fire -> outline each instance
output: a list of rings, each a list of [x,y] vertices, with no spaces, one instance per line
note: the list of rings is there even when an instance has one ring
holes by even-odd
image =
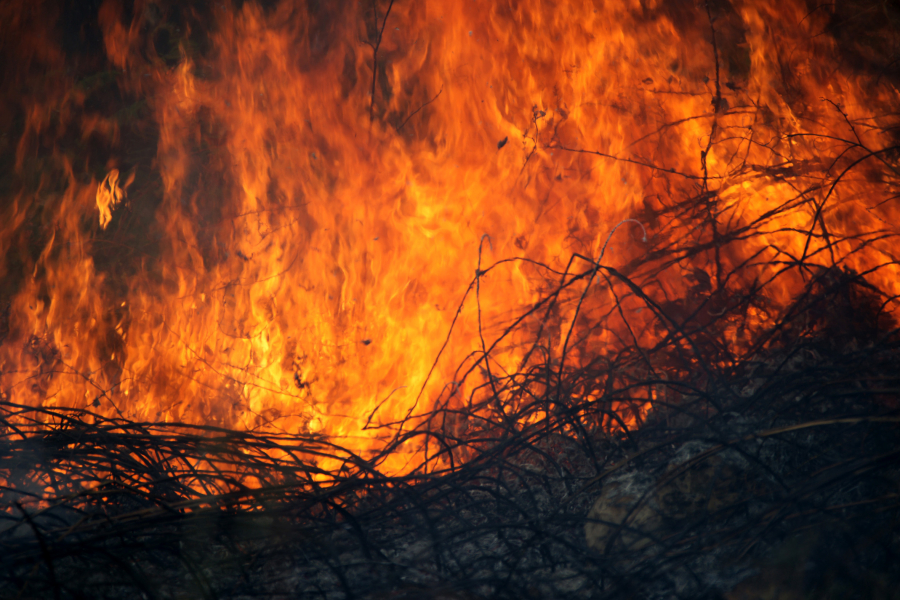
[[[105,229],[112,219],[112,210],[116,208],[125,198],[125,192],[119,185],[119,171],[116,169],[112,169],[98,187],[96,197],[96,202],[99,213],[99,224],[101,229]],[[126,184],[126,188],[133,180],[133,173],[132,176]]]
[[[750,345],[771,314],[788,304],[804,282],[782,266],[792,260],[853,268],[890,298],[900,293],[893,234],[900,215],[877,166],[896,165],[887,131],[896,126],[897,89],[838,63],[837,41],[822,33],[830,14],[795,0],[717,2],[710,6],[664,3],[405,1],[330,5],[283,0],[268,8],[252,2],[188,8],[176,2],[137,0],[131,10],[107,0],[92,23],[102,35],[102,78],[85,82],[54,38],[55,24],[34,16],[49,6],[8,3],[3,37],[20,41],[5,72],[27,91],[6,94],[1,116],[18,138],[5,140],[19,187],[5,188],[0,240],[8,329],[0,340],[0,391],[18,404],[78,407],[131,420],[321,433],[364,456],[381,448],[404,420],[426,413],[437,398],[466,400],[490,374],[459,380],[459,364],[478,360],[509,323],[542,299],[574,253],[595,260],[616,223],[637,218],[645,229],[627,221],[610,240],[602,261],[636,279],[655,272],[645,290],[677,321],[696,311],[696,294],[714,297],[706,312],[726,310],[727,293],[764,282],[768,307],[750,306],[729,334],[735,347]],[[580,318],[609,318],[567,361],[586,361],[632,335],[645,347],[662,335],[639,296],[615,297],[598,272],[588,293],[581,287],[540,327],[547,353],[563,351],[580,297]],[[514,373],[524,360],[537,325],[507,337],[492,353],[489,369]],[[407,469],[419,448],[409,448],[382,463],[387,472]],[[637,426],[651,405],[617,407],[626,426]],[[121,104],[100,107],[90,91],[104,84]],[[696,211],[708,211],[710,227],[698,230]],[[757,227],[760,235],[726,237],[741,228]],[[688,243],[707,244],[701,253],[682,253]],[[807,183],[817,179],[837,183],[823,190]],[[686,197],[702,199],[691,208],[678,205]],[[593,266],[578,258],[574,273]]]

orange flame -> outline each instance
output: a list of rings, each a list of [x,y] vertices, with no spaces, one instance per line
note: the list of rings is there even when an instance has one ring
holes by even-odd
[[[561,270],[574,252],[595,259],[609,232],[623,219],[639,218],[648,231],[627,222],[610,242],[603,264],[625,266],[698,235],[678,198],[702,197],[724,228],[762,224],[763,235],[691,257],[680,255],[647,292],[657,298],[684,299],[699,290],[773,281],[766,289],[773,307],[787,305],[803,281],[780,270],[778,261],[803,258],[853,267],[890,297],[900,293],[892,233],[900,216],[876,170],[852,169],[859,161],[885,161],[898,90],[840,65],[836,40],[821,33],[829,15],[796,0],[719,2],[710,10],[659,2],[399,2],[328,6],[284,0],[268,10],[248,1],[240,9],[216,3],[205,14],[171,3],[136,0],[130,18],[116,0],[106,0],[98,16],[109,69],[126,106],[116,114],[90,106],[85,84],[59,72],[25,98],[25,121],[15,153],[16,174],[24,181],[48,152],[56,152],[66,185],[50,181],[4,194],[0,276],[9,281],[9,327],[0,347],[1,392],[21,404],[83,407],[136,420],[203,423],[235,428],[320,432],[363,454],[379,449],[392,432],[377,425],[402,421],[444,392],[466,397],[477,384],[457,381],[454,368],[543,295],[547,282],[536,262]],[[629,334],[645,344],[658,337],[637,298],[618,299],[638,326],[631,335],[615,324],[586,343],[597,354]],[[32,36],[18,55],[62,69],[63,52],[39,49],[49,26],[29,24],[27,7],[2,9]],[[131,114],[157,143],[153,161],[142,159],[121,131]],[[543,332],[552,351],[563,349],[575,306],[560,309]],[[523,359],[523,340],[516,337],[492,353],[498,366],[512,372]],[[839,177],[814,211],[798,181]],[[527,257],[479,277],[478,299],[459,304],[477,269],[510,257]],[[102,140],[106,150],[80,156],[59,150],[74,126],[82,146]],[[767,322],[765,311],[754,306],[732,333],[734,343]],[[596,315],[618,300],[600,289],[584,298]],[[647,404],[620,407],[624,424],[635,427],[646,414]],[[723,273],[748,260],[760,266],[741,281],[725,281]],[[97,250],[114,257],[119,246],[130,258],[126,269],[98,263]],[[410,457],[399,453],[383,465],[388,472],[405,469]],[[36,222],[43,246],[29,251],[26,230]],[[150,191],[122,202],[130,182]],[[667,304],[675,317],[691,305],[681,300]],[[121,188],[119,171],[131,173]]]

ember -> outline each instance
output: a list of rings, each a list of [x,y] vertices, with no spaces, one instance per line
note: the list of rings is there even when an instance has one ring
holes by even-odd
[[[216,3],[163,0],[31,0],[1,6],[0,177],[0,473],[10,589],[27,590],[27,567],[46,572],[54,595],[75,593],[55,573],[72,571],[79,553],[114,554],[114,538],[141,549],[141,580],[173,573],[170,541],[197,535],[225,553],[259,552],[256,527],[279,549],[294,543],[277,526],[329,546],[296,568],[316,581],[290,585],[328,598],[379,590],[439,588],[481,596],[588,597],[633,593],[646,573],[647,594],[725,592],[747,578],[749,566],[693,579],[706,547],[734,566],[811,524],[810,514],[896,514],[897,326],[900,161],[897,52],[900,10],[883,3],[811,6],[801,0],[681,2],[493,2],[380,0],[338,5],[300,0]],[[514,511],[517,533],[465,536]],[[194,583],[209,597],[220,593],[201,576]],[[76,585],[117,586],[99,575]],[[568,558],[546,562],[550,547]]]

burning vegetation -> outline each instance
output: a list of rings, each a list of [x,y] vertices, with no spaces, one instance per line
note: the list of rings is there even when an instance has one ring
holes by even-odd
[[[708,2],[507,2],[375,0],[353,3],[302,1],[34,0],[0,5],[0,560],[2,597],[202,597],[441,598],[758,597],[772,584],[788,597],[860,595],[896,599],[900,484],[897,224],[900,220],[900,7],[896,3],[712,0]]]

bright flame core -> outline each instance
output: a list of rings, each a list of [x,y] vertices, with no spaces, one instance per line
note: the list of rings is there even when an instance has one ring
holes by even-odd
[[[362,454],[379,448],[392,429],[376,427],[423,411],[439,395],[466,398],[479,382],[458,382],[456,367],[548,291],[548,276],[535,262],[562,270],[573,253],[594,258],[617,222],[637,217],[647,229],[627,223],[613,236],[602,262],[617,267],[666,262],[659,249],[710,237],[709,250],[673,262],[646,291],[675,309],[698,290],[736,289],[764,280],[772,311],[788,303],[803,282],[780,272],[778,261],[803,259],[855,269],[890,297],[900,293],[892,252],[898,213],[890,185],[854,161],[886,164],[898,99],[895,87],[840,65],[835,40],[822,32],[829,14],[793,0],[716,3],[710,8],[672,3],[406,1],[348,4],[339,9],[284,0],[268,10],[248,1],[239,9],[216,3],[208,12],[137,0],[129,17],[118,2],[107,0],[98,16],[111,79],[131,104],[114,114],[90,105],[84,82],[59,71],[25,95],[24,128],[14,150],[20,178],[73,127],[86,145],[102,139],[103,150],[80,156],[54,152],[65,173],[65,189],[47,182],[6,194],[0,234],[0,276],[8,281],[9,323],[0,348],[0,388],[7,399],[24,404],[80,407],[129,419],[324,433]],[[646,346],[659,335],[637,297],[621,299],[632,330],[612,322],[582,346],[575,362],[603,353],[631,334]],[[24,7],[8,7],[6,18],[33,36],[16,51],[27,59],[23,79],[36,64],[63,69],[65,58]],[[673,206],[684,197],[704,199],[722,231],[763,223],[761,236],[723,246]],[[122,133],[133,113],[156,145],[154,160],[145,160]],[[492,354],[499,368],[516,371],[528,332],[508,340]],[[541,331],[551,352],[563,348],[575,303]],[[463,305],[446,349],[440,353],[476,269],[510,257],[528,258],[490,271]],[[130,265],[114,282],[95,254],[120,243]],[[732,342],[750,344],[767,313],[753,308],[735,328]],[[584,315],[612,314],[613,294],[601,286],[584,298]],[[39,222],[41,247],[29,250],[25,232]],[[728,281],[722,276],[748,260],[757,266]],[[803,185],[841,175],[832,190]],[[398,456],[386,469],[402,470],[409,457]],[[621,407],[628,423],[637,423],[634,407]],[[143,226],[140,250],[127,246]],[[822,200],[810,211],[810,192]]]

